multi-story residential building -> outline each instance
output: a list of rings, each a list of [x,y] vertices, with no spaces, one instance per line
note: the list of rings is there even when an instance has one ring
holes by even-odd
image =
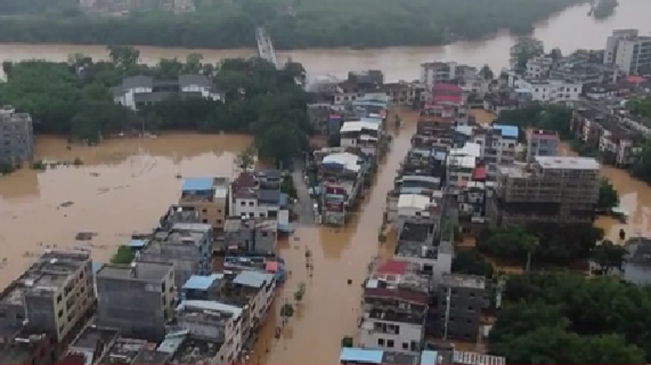
[[[604,63],[611,64],[615,64],[621,71],[627,75],[644,73],[651,71],[651,37],[647,36],[640,36],[638,29],[625,29],[623,30],[616,30],[608,37],[604,54]]]
[[[564,224],[591,224],[594,219],[594,209],[598,199],[600,182],[599,164],[594,158],[559,156],[536,156],[531,164],[515,164],[511,166],[499,166],[497,171],[496,184],[494,191],[495,197],[492,201],[491,214],[492,224],[500,226],[534,224],[541,223]]]
[[[528,129],[526,132],[526,140],[527,144],[526,151],[526,161],[530,163],[534,161],[535,156],[556,156],[557,154],[558,145],[560,141],[558,134],[556,131],[533,129]]]
[[[439,225],[435,223],[413,222],[405,222],[402,226],[394,253],[394,260],[408,262],[418,265],[423,273],[433,276],[433,285],[437,284],[444,273],[449,273],[451,269],[452,258],[454,253],[450,238],[437,238],[440,234],[439,229]]]
[[[444,357],[439,355],[433,351],[426,351],[415,353],[406,353],[394,351],[388,351],[376,349],[343,347],[341,350],[339,358],[339,364],[346,365],[367,365],[371,364],[378,365],[416,364],[427,365],[435,365],[452,363],[443,361]]]
[[[369,156],[373,156],[377,155],[378,143],[381,137],[381,124],[367,121],[347,121],[342,126],[340,130],[340,146],[343,147],[359,148],[364,155]]]
[[[408,82],[401,81],[397,83],[390,83],[384,84],[383,88],[389,97],[390,104],[404,106],[419,106],[427,100],[427,94],[425,85],[424,85],[419,82],[408,83]]]
[[[208,275],[212,270],[213,230],[211,225],[200,223],[176,223],[169,229],[159,229],[153,233],[153,236],[139,252],[136,258],[136,262],[167,262],[174,263],[175,279],[174,287],[179,288],[188,280],[191,275]]]
[[[12,323],[13,319],[4,318],[0,320],[0,335],[0,364],[52,364],[56,363],[58,354],[57,347],[57,340],[53,337],[51,333],[29,330],[23,326],[23,323],[16,324]]]
[[[618,77],[621,73],[617,66],[612,64],[605,64],[594,62],[588,57],[581,55],[573,55],[560,59],[549,72],[549,79],[562,80],[568,80],[572,82],[583,84],[607,84],[616,82]]]
[[[224,94],[206,76],[200,75],[180,75],[177,80],[156,80],[150,76],[139,75],[129,77],[123,80],[121,85],[116,87],[112,88],[114,102],[134,110],[136,110],[144,106],[175,98],[187,99],[188,98],[201,98],[219,101],[224,101]]]
[[[530,79],[544,79],[548,78],[550,70],[551,70],[554,63],[554,61],[551,57],[543,56],[538,56],[540,57],[535,57],[527,61],[526,66],[525,76]]]
[[[420,83],[424,84],[428,90],[431,90],[435,83],[445,83],[460,79],[470,79],[477,75],[477,70],[475,67],[459,64],[455,62],[430,62],[421,64]]]
[[[353,207],[363,187],[363,183],[367,169],[367,165],[360,156],[347,152],[336,152],[327,155],[321,159],[319,171],[319,178],[321,182],[320,190],[322,193],[322,219],[323,223],[333,225],[345,225],[347,214]]]
[[[622,267],[621,276],[624,281],[638,285],[651,285],[651,239],[644,237],[636,237],[628,240],[625,246],[627,253]]]
[[[431,195],[415,193],[410,193],[400,194],[397,204],[397,218],[395,222],[396,230],[398,236],[406,222],[430,223],[439,224],[441,217],[443,192],[438,191],[435,198]]]
[[[219,177],[217,178],[206,177],[204,178],[186,178],[183,183],[181,195],[179,199],[178,206],[184,211],[194,211],[198,213],[200,222],[211,225],[215,231],[219,232],[223,230],[226,219],[228,216],[228,195],[229,183],[228,178]]]
[[[26,113],[16,113],[14,108],[10,106],[4,106],[0,111],[0,164],[4,163],[14,167],[26,161],[31,161],[33,157],[34,144],[32,119],[30,115]]]
[[[511,110],[515,110],[523,107],[528,103],[532,101],[533,95],[528,89],[501,89],[493,92],[489,93],[484,97],[483,108],[494,113],[494,114],[499,115],[502,111]]]
[[[119,338],[119,330],[115,328],[100,326],[93,324],[87,326],[78,332],[77,336],[68,347],[66,352],[61,363],[65,363],[76,364],[80,363],[85,364],[99,364],[108,351],[115,343]],[[77,357],[83,362],[70,361]]]
[[[239,255],[243,254],[257,256],[276,256],[277,230],[277,223],[275,220],[256,218],[240,218],[236,217],[232,219],[228,219],[224,231],[223,247],[215,247],[216,251],[224,252],[227,254]]]
[[[406,353],[418,353],[423,347],[426,317],[428,310],[431,276],[420,274],[420,267],[415,264],[402,261],[391,260],[379,266],[367,281],[364,290],[363,318],[360,327],[360,346],[368,348],[379,348]]]
[[[173,205],[168,208],[168,210],[160,219],[160,227],[164,229],[171,229],[174,224],[179,223],[201,223],[202,219],[199,211],[192,207],[186,209],[181,206],[177,205]]]
[[[456,148],[450,149],[447,159],[446,165],[447,169],[446,178],[447,176],[447,187],[456,188],[472,180],[472,174],[477,164],[478,160],[481,156],[481,145],[477,143],[467,143],[461,148]]]
[[[62,342],[69,341],[75,329],[80,329],[86,321],[95,302],[95,297],[90,256],[88,252],[74,251],[47,251],[17,279],[8,286],[0,295],[0,312],[10,325],[24,324],[25,329],[30,333],[49,333],[56,342]]]
[[[265,184],[267,180],[265,176],[258,176],[253,172],[244,171],[230,184],[229,196],[230,194],[229,216],[234,217],[264,218],[277,219],[280,208],[280,204],[281,194],[278,179],[278,184],[269,185]]]
[[[348,80],[338,84],[333,97],[333,103],[335,106],[340,105],[346,105],[356,101],[379,101],[388,102],[388,97],[382,88],[382,85],[370,84],[362,84]]]
[[[362,71],[352,71],[348,72],[348,80],[356,83],[362,85],[376,85],[380,86],[384,84],[384,73],[380,70],[364,70]]]
[[[497,165],[508,165],[513,163],[515,159],[515,152],[518,141],[519,133],[519,128],[515,126],[500,124],[493,124],[488,128],[478,128],[474,130],[472,141],[480,146],[480,158],[491,168]]]
[[[162,340],[165,335],[165,324],[171,320],[177,300],[177,288],[175,282],[174,267],[172,263],[138,261],[128,265],[104,264],[96,274],[96,282],[98,301],[96,323],[101,326],[117,328],[125,336],[150,340],[155,342]]]
[[[459,86],[455,84],[445,83],[435,83],[431,89],[431,100],[433,104],[450,105],[455,106],[460,106],[463,102],[463,89]]]
[[[222,343],[206,337],[191,334],[186,331],[182,331],[168,334],[163,342],[158,347],[154,359],[159,360],[158,364],[162,363],[167,364],[229,364],[227,354],[228,347]]]
[[[489,288],[485,278],[481,276],[452,274],[444,274],[438,289],[438,302],[437,309],[439,313],[437,324],[438,333],[443,339],[467,341],[476,341],[480,333],[480,327],[481,313],[483,309],[487,309],[490,305]]]
[[[175,328],[187,331],[192,336],[205,339],[222,345],[220,352],[225,357],[219,361],[220,364],[235,364],[240,358],[243,347],[243,336],[241,317],[243,309],[237,306],[226,304],[211,300],[186,300],[181,303],[177,310]]]
[[[578,101],[582,92],[583,84],[566,80],[540,79],[523,79],[512,74],[509,82],[510,86],[516,89],[526,90],[531,96],[531,101],[548,102],[552,103]]]

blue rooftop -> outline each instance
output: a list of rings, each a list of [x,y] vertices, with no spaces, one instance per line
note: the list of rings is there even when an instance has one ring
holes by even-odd
[[[421,357],[420,365],[435,365],[438,363],[437,359],[437,355],[438,355],[436,351],[423,351]]]
[[[223,278],[223,274],[212,274],[207,276],[199,275],[192,275],[186,282],[183,286],[183,289],[201,290],[205,290],[209,289],[212,284],[217,280]]]
[[[103,265],[104,264],[93,261],[91,265],[92,265],[92,270],[94,275],[95,274],[100,270]]]
[[[272,274],[249,270],[245,270],[239,273],[232,283],[249,287],[260,288],[264,285],[265,282],[271,282],[275,276]]]
[[[358,348],[353,348],[343,347],[340,353],[340,363],[347,362],[355,362],[363,364],[382,364],[383,356],[383,350],[366,349]]]
[[[503,137],[512,138],[513,138],[517,139],[519,135],[519,128],[516,126],[500,124],[494,124],[492,125],[493,129],[500,130]]]
[[[196,177],[194,178],[188,178],[184,179],[182,189],[183,192],[192,191],[208,191],[212,190],[213,186],[213,178],[205,177]]]

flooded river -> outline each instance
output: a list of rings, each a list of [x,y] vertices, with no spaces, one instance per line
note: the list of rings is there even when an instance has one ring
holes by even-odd
[[[392,47],[380,49],[357,50],[345,49],[314,49],[277,52],[278,61],[283,62],[289,58],[302,63],[310,74],[323,74],[327,73],[340,77],[345,76],[349,70],[376,69],[384,70],[386,81],[411,80],[419,78],[418,64],[435,60],[453,60],[476,66],[488,64],[496,71],[508,66],[510,48],[515,39],[505,31],[487,40],[468,42],[458,42],[447,46],[431,47]],[[564,52],[570,52],[578,48],[591,49],[604,48],[606,37],[616,28],[639,28],[642,34],[651,33],[651,22],[647,19],[651,11],[651,0],[619,0],[620,4],[615,14],[607,19],[599,20],[587,16],[588,5],[568,9],[536,25],[535,36],[542,40],[548,48],[559,47]],[[59,45],[0,44],[0,60],[43,59],[65,61],[70,54],[81,53],[99,59],[108,57],[104,46]],[[254,56],[256,51],[249,49],[230,50],[178,49],[151,47],[140,47],[142,61],[151,64],[157,63],[161,58],[183,58],[190,53],[197,52],[203,54],[205,62],[216,62],[225,58]]]
[[[3,287],[32,260],[30,256],[56,244],[58,248],[80,246],[92,249],[95,260],[107,260],[117,246],[127,241],[130,233],[150,230],[167,207],[177,200],[181,182],[175,176],[179,173],[186,176],[232,175],[234,155],[250,142],[250,137],[173,134],[154,139],[110,140],[97,147],[67,146],[64,140],[51,137],[38,137],[36,147],[37,158],[70,161],[80,157],[85,165],[78,167],[62,167],[42,172],[26,169],[0,179],[0,283]],[[376,255],[388,256],[392,251],[392,243],[379,245],[377,239],[386,193],[392,186],[395,173],[410,144],[410,138],[415,129],[415,118],[402,115],[405,125],[395,136],[393,148],[379,169],[377,177],[358,215],[346,228],[299,227],[293,237],[279,246],[292,274],[264,326],[250,363],[336,363],[342,337],[356,334],[361,288],[368,262]],[[304,64],[310,73],[330,73],[342,77],[348,70],[373,68],[383,70],[389,81],[418,78],[418,63],[437,59],[454,60],[474,65],[490,64],[495,70],[507,66],[509,49],[514,39],[507,34],[499,34],[495,38],[480,42],[462,42],[443,47],[404,47],[375,50],[316,50],[279,52],[279,59],[290,57]],[[587,7],[572,8],[537,26],[536,35],[549,46],[559,46],[565,52],[578,48],[601,48],[613,28],[640,28],[643,33],[651,31],[651,0],[621,0],[616,15],[600,22],[586,16]],[[626,229],[628,235],[650,234],[651,188],[617,169],[604,167],[603,171],[619,191],[623,207],[632,214]],[[0,58],[14,61],[31,58],[65,60],[69,54],[84,53],[96,58],[106,57],[105,48],[98,46],[0,44]],[[192,51],[204,54],[206,61],[214,62],[227,57],[245,57],[254,55],[253,50],[190,50],[141,47],[143,61],[154,64],[161,57],[183,57]],[[290,301],[300,282],[307,283],[307,294],[279,340],[274,339],[273,334],[280,306],[285,298]],[[621,225],[608,219],[600,219],[598,225],[606,229],[609,237],[616,241]],[[91,245],[75,242],[75,234],[81,231],[98,233]],[[305,249],[311,249],[315,274],[310,278],[305,267]]]

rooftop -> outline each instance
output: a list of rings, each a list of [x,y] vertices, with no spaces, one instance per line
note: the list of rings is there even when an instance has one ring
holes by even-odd
[[[626,241],[626,245],[625,245],[627,252],[626,263],[646,267],[651,267],[651,239],[644,237],[635,237]]]
[[[235,278],[233,282],[235,284],[255,288],[260,288],[264,285],[272,282],[274,278],[273,274],[257,271],[250,270],[246,270],[239,273]]]
[[[502,137],[517,139],[519,135],[519,129],[517,126],[501,124],[492,124],[492,128],[495,130],[499,130],[501,133]]]
[[[411,208],[416,209],[419,211],[425,211],[431,203],[430,198],[424,195],[416,194],[401,194],[398,202],[397,209]]]
[[[375,274],[382,275],[402,275],[406,273],[408,268],[409,263],[405,261],[393,260],[389,260],[382,264],[375,270]]]
[[[505,365],[506,361],[505,357],[482,354],[476,352],[460,351],[454,351],[453,359],[455,364],[464,365]]]
[[[124,265],[120,264],[106,264],[97,272],[96,276],[99,278],[107,278],[131,280],[135,280],[159,283],[165,280],[165,279],[174,269],[174,263],[153,262],[139,261]]]
[[[186,282],[183,286],[183,289],[202,290],[208,290],[213,284],[216,281],[223,279],[224,275],[222,274],[213,274],[209,275],[192,275]]]
[[[441,281],[442,286],[457,288],[486,289],[486,280],[484,277],[475,275],[449,274],[443,274]]]
[[[69,348],[69,351],[75,352],[77,351],[85,353],[92,352],[93,354],[99,343],[105,346],[109,346],[119,337],[119,332],[117,329],[94,326],[95,325],[89,325],[84,329],[72,343]]]
[[[209,316],[222,318],[226,317],[229,318],[233,317],[238,318],[242,312],[242,308],[232,305],[222,303],[217,301],[207,300],[186,300],[181,302],[177,308],[177,311],[182,312],[194,312],[202,316]]]
[[[339,361],[340,364],[346,362],[356,362],[362,364],[382,364],[383,355],[383,351],[374,349],[354,348],[345,347],[341,349]]]
[[[215,359],[215,357],[218,353],[222,345],[223,344],[191,337],[187,337],[178,348],[170,360],[170,364],[194,364],[201,365],[222,363],[223,360]]]
[[[125,338],[118,338],[110,348],[106,352],[103,358],[98,362],[102,364],[134,364],[134,362],[143,351],[154,351],[156,347],[156,344],[148,342],[144,340]]]
[[[360,157],[354,154],[346,152],[340,153],[335,153],[324,157],[322,161],[322,165],[334,165],[340,168],[355,172],[358,172],[361,168],[361,161]]]
[[[152,248],[156,244],[183,245],[189,245],[187,244],[197,245],[208,234],[212,231],[212,227],[210,224],[198,223],[176,223],[172,225],[171,229],[161,229],[156,231],[148,243],[147,247],[145,247],[145,251]]]
[[[183,181],[181,198],[180,199],[181,202],[188,202],[201,201],[205,202],[212,201],[215,199],[225,199],[228,193],[228,189],[229,179],[224,177],[194,177],[190,178],[187,178]]]
[[[192,178],[186,178],[183,182],[182,191],[186,192],[189,191],[207,191],[212,190],[213,186],[213,178],[207,177],[194,177]]]
[[[426,244],[431,244],[431,242],[427,242],[427,240],[434,231],[436,226],[434,223],[425,223],[405,222],[401,231],[399,235],[399,241],[414,241]]]
[[[340,130],[340,134],[342,133],[355,132],[360,132],[366,130],[377,132],[380,128],[380,124],[375,122],[363,121],[348,121],[350,122],[345,122],[342,126]]]
[[[559,156],[535,156],[535,161],[543,168],[557,169],[588,170],[600,170],[600,165],[595,158],[587,157]]]

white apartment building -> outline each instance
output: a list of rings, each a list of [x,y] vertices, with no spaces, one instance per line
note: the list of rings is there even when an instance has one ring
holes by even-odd
[[[620,29],[618,30],[614,30],[611,35],[607,38],[604,53],[603,64],[614,64],[616,59],[618,45],[620,40],[625,39],[637,38],[639,34],[639,30],[635,29]]]
[[[451,149],[447,157],[447,161],[446,165],[447,169],[448,186],[453,187],[457,187],[465,182],[468,182],[472,180],[472,173],[477,164],[477,160],[481,155],[481,144],[468,142],[461,148],[455,148]]]
[[[628,75],[651,70],[651,37],[645,36],[639,36],[639,31],[636,29],[622,29],[613,31],[612,35],[607,38],[604,54],[604,63],[617,65],[622,72]]]
[[[421,84],[425,85],[427,91],[430,91],[435,83],[447,83],[453,80],[460,79],[473,79],[477,74],[477,69],[474,67],[456,63],[457,62],[429,62],[421,64],[420,81]]]
[[[370,121],[350,121],[343,124],[340,130],[340,147],[351,147],[358,148],[366,155],[372,156],[376,154],[380,131],[381,119],[377,123]]]
[[[509,84],[512,88],[524,90],[531,94],[532,101],[549,102],[551,103],[573,101],[578,101],[582,92],[583,84],[579,83],[570,82],[562,80],[534,79],[523,79],[513,75],[509,75]]]
[[[529,60],[526,65],[526,69],[525,74],[526,78],[532,79],[536,79],[547,78],[548,74],[552,67],[553,63],[553,59],[549,57],[541,56],[540,57],[536,57]]]
[[[517,126],[504,125],[500,124],[493,124],[490,129],[478,129],[473,132],[472,142],[480,146],[480,156],[489,166],[494,165],[511,165],[514,161],[518,140],[519,130]]]

